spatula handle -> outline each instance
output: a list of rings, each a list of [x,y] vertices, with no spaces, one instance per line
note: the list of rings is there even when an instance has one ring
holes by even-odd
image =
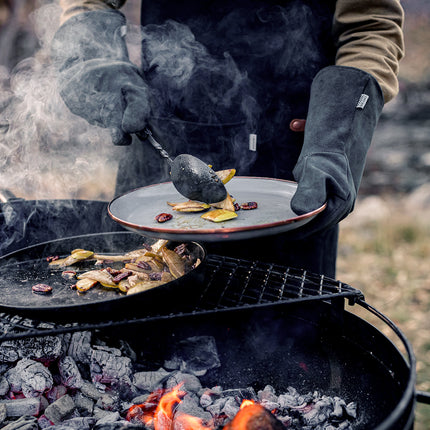
[[[170,156],[164,148],[157,142],[153,136],[151,131],[147,128],[146,128],[141,131],[136,133],[137,137],[141,140],[148,140],[151,144],[166,161],[171,165],[173,161]]]

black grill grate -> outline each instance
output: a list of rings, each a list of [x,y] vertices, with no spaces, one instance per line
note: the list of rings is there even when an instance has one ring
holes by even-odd
[[[215,255],[209,255],[206,262],[206,272],[203,290],[193,309],[166,315],[159,314],[142,316],[116,320],[106,320],[95,323],[76,322],[64,324],[48,321],[37,320],[27,317],[4,312],[0,314],[0,341],[37,336],[54,335],[63,333],[137,323],[205,313],[291,303],[314,300],[332,300],[336,298],[348,299],[351,305],[364,296],[360,291],[344,283],[299,269],[267,263],[244,260]]]

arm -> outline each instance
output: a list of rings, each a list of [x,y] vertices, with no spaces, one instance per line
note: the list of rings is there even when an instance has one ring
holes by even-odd
[[[399,62],[403,54],[403,40],[401,28],[403,14],[398,0],[338,0],[334,24],[334,33],[337,37],[338,49],[335,65],[324,68],[315,77],[312,84],[303,147],[297,163],[293,171],[294,177],[298,183],[298,189],[292,200],[291,206],[296,213],[301,214],[309,212],[319,207],[326,202],[328,206],[316,219],[307,225],[302,233],[311,233],[333,226],[348,215],[353,209],[362,177],[367,153],[381,112],[385,102],[391,99],[398,92],[397,75]]]
[[[371,74],[378,82],[383,92],[385,103],[390,100],[398,93],[398,83],[397,76],[399,68],[399,61],[404,57],[404,46],[402,29],[404,16],[399,0],[338,0],[336,7],[333,29],[338,46],[336,58],[336,65],[354,67]]]
[[[71,112],[86,119],[89,123],[106,128],[111,132],[113,144],[124,145],[131,143],[131,134],[144,129],[150,111],[149,102],[149,89],[139,68],[130,61],[125,40],[126,30],[126,17],[113,6],[123,5],[124,1],[68,0],[60,0],[63,8],[62,22],[52,42],[52,59],[58,70],[58,87],[62,98]]]
[[[110,10],[115,9],[120,9],[127,0],[60,0],[60,4],[62,11],[61,19],[60,24],[62,24],[70,18],[74,16],[84,12],[95,11]]]

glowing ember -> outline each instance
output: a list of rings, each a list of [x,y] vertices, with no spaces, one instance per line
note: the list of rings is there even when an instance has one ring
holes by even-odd
[[[172,428],[173,421],[175,408],[177,404],[181,402],[181,398],[187,393],[179,391],[179,388],[183,385],[181,384],[175,387],[174,387],[172,391],[167,392],[161,399],[156,409],[154,417],[154,430],[168,430]]]
[[[283,424],[272,414],[264,407],[255,403],[247,401],[245,405],[242,404],[241,408],[232,421],[224,427],[224,430],[280,430],[284,429]]]
[[[181,403],[186,392],[179,390],[183,386],[183,382],[169,391],[159,390],[149,396],[146,403],[139,405],[133,405],[129,410],[127,416],[127,420],[135,423],[139,422],[152,427],[156,430],[212,430],[214,426],[209,426],[204,423],[202,419],[185,413],[176,413],[177,406]],[[224,430],[275,430],[284,428],[282,423],[263,406],[255,403],[254,401],[246,399],[242,401],[239,411],[231,422],[224,427]],[[157,405],[153,402],[159,401]]]

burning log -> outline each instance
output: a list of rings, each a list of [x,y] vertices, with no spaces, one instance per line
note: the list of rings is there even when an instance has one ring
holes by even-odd
[[[224,427],[224,430],[283,430],[284,428],[283,424],[271,413],[264,407],[258,404],[253,403],[247,404],[237,413],[232,421]]]

